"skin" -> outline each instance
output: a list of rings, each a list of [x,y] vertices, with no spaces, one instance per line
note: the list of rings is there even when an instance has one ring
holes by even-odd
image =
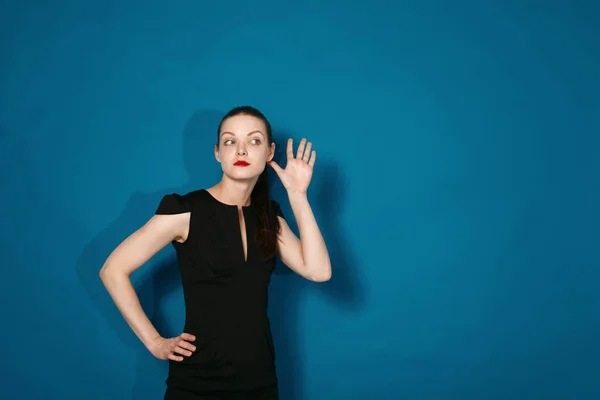
[[[311,180],[317,152],[311,151],[312,144],[302,139],[294,155],[292,138],[287,141],[287,161],[285,169],[272,160],[276,145],[268,143],[265,126],[260,119],[246,115],[239,115],[228,118],[222,125],[218,144],[214,150],[216,160],[221,164],[223,175],[221,181],[207,190],[222,203],[238,206],[244,251],[247,252],[247,239],[245,235],[245,224],[241,207],[250,203],[251,192],[264,168],[271,167],[277,174],[286,190],[291,207],[298,226],[300,239],[292,232],[285,220],[278,216],[281,229],[278,238],[278,254],[285,265],[301,276],[313,282],[325,282],[331,278],[331,265],[327,249],[307,198],[307,190]],[[197,349],[193,344],[196,338],[185,332],[175,338],[164,338],[157,331],[143,310],[130,279],[131,274],[143,265],[162,249],[174,240],[184,243],[187,238],[190,219],[190,212],[172,215],[154,215],[142,226],[116,247],[106,260],[100,271],[100,277],[111,297],[127,322],[137,336],[152,354],[159,359],[181,361]],[[251,164],[246,167],[234,166],[239,159]]]

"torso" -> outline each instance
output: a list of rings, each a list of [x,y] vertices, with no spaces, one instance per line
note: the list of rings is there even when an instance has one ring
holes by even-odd
[[[268,287],[275,264],[275,259],[263,261],[259,249],[253,240],[257,226],[257,217],[252,206],[242,207],[221,203],[205,189],[186,194],[183,198],[191,207],[189,229],[184,239],[172,242],[177,253],[182,280],[186,311],[184,332],[196,335],[197,352],[182,362],[171,361],[167,385],[194,391],[239,390],[262,386],[272,386],[277,384],[274,349],[267,312]]]

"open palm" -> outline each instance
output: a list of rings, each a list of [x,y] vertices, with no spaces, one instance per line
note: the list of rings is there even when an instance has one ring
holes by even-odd
[[[287,145],[287,162],[284,170],[274,161],[268,163],[274,169],[288,193],[294,193],[305,194],[307,190],[311,180],[313,172],[313,168],[316,158],[316,150],[311,153],[312,145],[311,141],[307,143],[305,137],[301,140],[295,158],[293,154],[293,139],[289,138]]]

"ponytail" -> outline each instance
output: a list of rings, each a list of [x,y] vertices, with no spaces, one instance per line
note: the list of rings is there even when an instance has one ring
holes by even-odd
[[[280,228],[278,219],[273,210],[268,183],[268,165],[260,175],[251,195],[251,201],[257,214],[258,222],[255,239],[258,246],[261,250],[265,261],[275,257],[277,250],[277,234]]]

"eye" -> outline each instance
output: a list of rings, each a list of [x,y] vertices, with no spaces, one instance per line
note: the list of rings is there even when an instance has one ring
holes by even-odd
[[[231,140],[227,140],[223,143],[226,145],[229,145],[233,143],[233,140],[229,139]]]
[[[252,138],[251,143],[256,145],[260,145],[261,141],[260,143],[260,139],[255,139],[257,138],[253,139]]]

